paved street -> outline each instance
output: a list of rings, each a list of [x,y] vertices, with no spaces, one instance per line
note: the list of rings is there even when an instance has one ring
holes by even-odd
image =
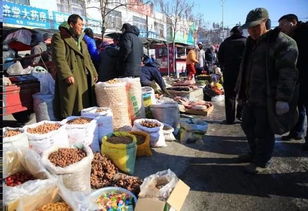
[[[213,211],[245,211],[250,210],[283,211],[308,210],[308,154],[301,151],[300,145],[303,141],[282,142],[278,137],[277,139],[274,156],[270,168],[270,172],[266,174],[254,176],[248,175],[243,172],[243,164],[236,164],[234,159],[236,155],[247,151],[247,143],[239,124],[231,125],[223,125],[219,123],[224,119],[224,107],[216,105],[214,112],[207,118],[209,125],[209,130],[203,142],[192,144],[183,145],[176,142],[168,142],[168,147],[164,148],[156,149],[154,155],[149,158],[140,158],[137,162],[136,170],[137,175],[144,177],[155,172],[169,168],[173,171],[186,183],[192,188],[181,211],[202,211],[206,210]]]
[[[182,211],[245,211],[249,210],[280,211],[301,211],[308,210],[308,153],[301,152],[301,144],[303,140],[299,141],[283,142],[277,136],[276,146],[269,173],[255,176],[249,175],[243,173],[243,164],[239,164],[235,163],[235,156],[247,150],[247,143],[245,137],[240,128],[240,124],[230,125],[223,125],[219,123],[224,119],[224,111],[222,106],[216,105],[214,111],[210,116],[206,118],[209,123],[209,127],[208,132],[204,140],[197,143],[184,145],[177,142],[168,142],[168,147],[164,148],[156,148],[152,157],[146,157],[138,158],[135,169],[137,175],[143,178],[158,171],[170,168],[174,172],[186,183],[192,188],[186,200]],[[4,122],[13,126],[17,123],[9,116],[4,119],[10,120]],[[35,123],[35,117],[30,121]]]

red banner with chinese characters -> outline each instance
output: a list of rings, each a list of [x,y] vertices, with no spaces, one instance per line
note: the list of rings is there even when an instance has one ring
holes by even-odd
[[[141,0],[128,0],[128,8],[133,11],[137,12],[137,13],[149,16],[153,15],[152,14],[152,7],[148,4],[143,3]]]

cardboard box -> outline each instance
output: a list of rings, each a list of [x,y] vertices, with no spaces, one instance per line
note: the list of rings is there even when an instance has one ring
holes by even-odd
[[[207,109],[202,110],[190,109],[184,107],[186,106],[182,105],[179,105],[179,111],[183,113],[197,115],[208,116],[211,112],[212,114],[213,108],[214,110],[214,105],[211,106]]]
[[[190,188],[189,186],[185,184],[182,180],[179,180],[174,189],[171,193],[169,197],[166,202],[161,201],[157,199],[147,198],[139,198],[136,205],[135,210],[136,211],[167,211],[171,208],[175,209],[176,211],[180,211],[182,207],[189,192]]]

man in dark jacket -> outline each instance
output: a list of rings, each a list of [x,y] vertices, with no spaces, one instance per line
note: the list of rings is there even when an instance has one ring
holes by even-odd
[[[111,79],[119,77],[119,70],[118,66],[119,54],[119,47],[117,46],[118,42],[117,39],[114,39],[114,43],[107,46],[104,49],[100,55],[100,62],[98,70],[99,80],[100,81],[104,82],[105,81],[111,80]]]
[[[169,93],[166,88],[166,86],[160,72],[159,71],[159,66],[157,63],[150,61],[152,60],[148,57],[146,55],[143,59],[143,67],[142,65],[141,70],[140,81],[142,86],[151,86],[155,91],[156,89],[156,83],[158,84],[162,91],[168,95],[169,95]]]
[[[224,40],[221,44],[218,53],[218,59],[220,66],[221,64],[223,74],[224,82],[223,84],[225,93],[225,111],[226,119],[223,123],[229,124],[233,124],[235,120],[236,93],[235,90],[236,80],[237,80],[241,62],[246,42],[246,37],[242,36],[242,29],[238,26],[234,26],[230,32],[231,36]],[[238,102],[237,111],[236,117],[241,120],[242,107],[241,102]]]
[[[289,135],[282,137],[282,140],[288,140],[292,139],[299,140],[303,138],[304,132],[304,128],[305,116],[308,116],[308,60],[307,62],[308,54],[308,22],[304,23],[299,21],[296,15],[292,14],[288,14],[283,16],[279,20],[279,27],[281,31],[292,37],[297,43],[299,52],[299,55],[297,63],[297,67],[299,71],[299,75],[300,91],[298,104],[299,116],[298,121],[294,128],[290,131]],[[308,150],[308,127],[306,131],[305,143],[302,150]]]
[[[120,63],[120,76],[123,77],[140,77],[140,67],[141,59],[143,55],[143,46],[141,41],[138,37],[138,36],[140,32],[138,28],[127,23],[123,24],[123,25],[121,30],[123,34],[120,38],[119,65]]]
[[[205,65],[208,71],[208,73],[213,73],[213,65],[216,64],[217,60],[214,46],[210,46],[205,52],[205,62],[204,67]]]
[[[280,130],[275,123],[280,123],[281,118],[288,116],[285,120],[288,124],[296,121],[292,118],[296,110],[296,98],[293,97],[296,95],[296,85],[298,77],[298,72],[296,66],[298,51],[296,42],[291,38],[278,30],[267,30],[266,26],[266,22],[269,17],[266,9],[262,8],[258,8],[249,12],[246,18],[246,22],[242,28],[248,28],[249,36],[247,40],[238,80],[239,96],[244,100],[245,104],[242,117],[242,128],[246,135],[250,149],[250,153],[238,157],[240,162],[251,162],[244,170],[249,173],[256,174],[263,172],[272,156],[275,140],[274,133]]]

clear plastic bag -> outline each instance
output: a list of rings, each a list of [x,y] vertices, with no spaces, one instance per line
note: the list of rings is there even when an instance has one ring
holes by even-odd
[[[8,171],[8,176],[21,171],[26,171],[38,179],[28,181],[20,185],[14,186],[14,187],[3,184],[3,193],[4,193],[3,197],[4,201],[9,208],[15,209],[18,207],[20,208],[16,210],[28,210],[23,207],[27,207],[34,203],[37,199],[47,192],[50,187],[56,187],[57,182],[56,178],[51,176],[47,170],[44,167],[41,161],[41,157],[34,151],[30,149],[22,149],[19,156],[17,161],[20,165],[19,169],[15,169],[9,172]],[[18,206],[22,201],[25,206]]]
[[[151,175],[150,176],[145,178],[141,186],[140,185],[140,190],[139,197],[142,198],[157,198],[163,201],[166,201],[170,195],[178,181],[179,180],[175,173],[168,169],[169,170],[160,171],[155,174]]]

